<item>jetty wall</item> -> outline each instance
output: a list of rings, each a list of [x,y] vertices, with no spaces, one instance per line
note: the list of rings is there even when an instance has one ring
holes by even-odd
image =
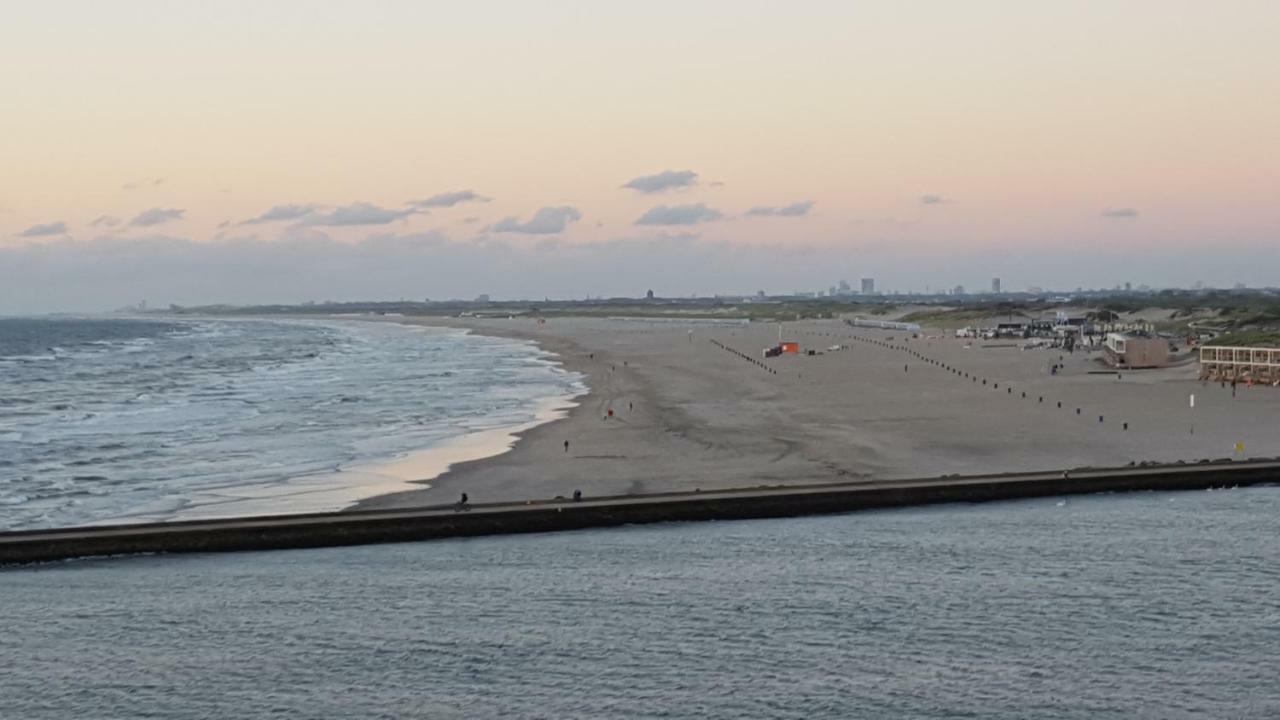
[[[0,565],[28,564],[82,557],[164,553],[219,552],[305,548],[412,541],[487,535],[562,531],[648,523],[788,517],[929,504],[976,502],[1111,492],[1201,490],[1208,488],[1280,483],[1280,460],[1197,464],[979,476],[957,476],[912,480],[795,486],[757,487],[723,491],[590,498],[580,502],[564,500],[474,505],[464,510],[449,505],[398,510],[378,510],[74,528],[0,533]]]

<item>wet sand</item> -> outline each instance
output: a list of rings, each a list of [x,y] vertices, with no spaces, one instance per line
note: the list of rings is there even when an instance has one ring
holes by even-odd
[[[535,340],[572,370],[585,373],[590,391],[565,418],[523,430],[510,453],[457,463],[423,489],[377,496],[356,504],[361,509],[404,507],[447,502],[466,491],[474,502],[552,498],[579,490],[589,496],[787,484],[888,479],[1124,465],[1130,462],[1280,455],[1280,388],[1240,388],[1234,399],[1230,390],[1195,380],[1196,365],[1102,375],[1094,354],[1065,355],[1063,374],[1048,373],[1060,351],[994,347],[949,338],[905,341],[910,349],[981,378],[976,383],[909,354],[868,340],[903,342],[904,333],[850,328],[835,320],[785,323],[783,336],[823,353],[761,360],[773,373],[723,347],[733,348],[755,359],[778,338],[778,324],[732,326],[583,318],[554,318],[541,325],[530,319],[396,318],[397,322],[469,328],[478,333]],[[1234,454],[1235,442],[1244,442],[1246,453]]]

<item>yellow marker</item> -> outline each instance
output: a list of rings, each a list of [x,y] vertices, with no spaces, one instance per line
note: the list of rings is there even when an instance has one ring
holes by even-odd
[[[1238,453],[1243,453],[1245,450],[1245,446],[1243,442],[1235,442],[1235,451]]]

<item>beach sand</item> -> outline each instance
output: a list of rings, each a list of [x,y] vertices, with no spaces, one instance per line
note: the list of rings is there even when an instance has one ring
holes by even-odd
[[[397,322],[468,328],[478,333],[533,340],[587,378],[590,391],[566,417],[522,430],[511,452],[455,463],[425,489],[383,495],[361,501],[356,508],[404,507],[449,502],[465,491],[473,502],[550,498],[580,490],[588,496],[832,481],[852,481],[1124,465],[1130,462],[1280,456],[1280,388],[1239,388],[1235,399],[1230,389],[1197,381],[1195,365],[1103,375],[1096,354],[1065,354],[1065,372],[1049,374],[1061,351],[1012,347],[1006,342],[906,339],[907,347],[981,378],[976,382],[869,339],[903,344],[909,333],[850,328],[837,320],[788,322],[782,336],[823,354],[761,359],[761,350],[778,340],[778,324],[723,325],[596,318],[511,319],[395,318]],[[716,344],[733,348],[775,370],[776,374]],[[439,472],[438,456],[422,473]],[[1234,453],[1236,442],[1244,443],[1245,453]]]

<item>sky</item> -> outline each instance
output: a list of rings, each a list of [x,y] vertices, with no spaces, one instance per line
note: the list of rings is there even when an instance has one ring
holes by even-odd
[[[982,289],[999,275],[1005,288],[1133,285],[1280,285],[1280,2],[1070,1],[1065,2],[878,0],[833,2],[492,0],[452,3],[399,0],[208,2],[42,0],[6,7],[0,44],[0,313],[109,309],[146,299],[150,304],[373,299],[519,298],[791,292],[874,276],[882,290]]]

